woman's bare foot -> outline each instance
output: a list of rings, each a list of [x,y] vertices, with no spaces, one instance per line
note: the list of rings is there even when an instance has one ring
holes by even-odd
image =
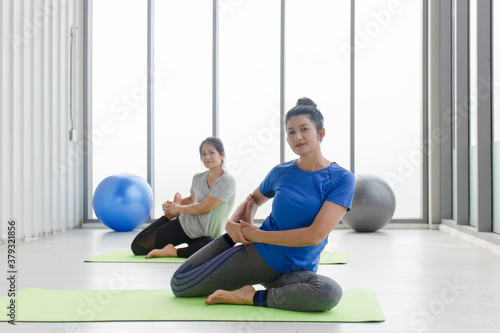
[[[178,191],[174,196],[174,198],[173,203],[180,204],[181,204],[182,200],[182,197],[180,193]]]
[[[212,294],[208,297],[205,303],[209,305],[216,304],[230,304],[249,305],[253,305],[253,298],[255,293],[255,289],[251,286],[247,285],[235,291],[217,290]]]
[[[177,257],[177,249],[171,244],[166,245],[163,249],[155,249],[151,251],[146,255],[146,259],[157,257]]]
[[[257,211],[259,206],[257,204],[254,199],[250,196],[250,198],[248,199],[245,211],[242,217],[242,220],[251,223],[253,223],[253,220],[255,215]]]

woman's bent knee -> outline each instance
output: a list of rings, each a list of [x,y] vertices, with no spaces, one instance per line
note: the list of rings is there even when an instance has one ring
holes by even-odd
[[[134,255],[147,255],[149,252],[149,250],[144,248],[144,247],[137,245],[134,241],[131,245],[131,249]]]
[[[205,294],[199,294],[200,290],[198,283],[192,278],[194,277],[190,272],[186,272],[182,264],[174,273],[171,278],[170,283],[171,290],[174,296],[179,297],[191,297],[202,296]]]
[[[181,287],[183,287],[178,283],[180,276],[179,277],[180,266],[174,273],[171,279],[170,284],[171,289],[174,296],[179,297],[183,297],[184,294],[186,289]]]
[[[202,288],[190,286],[190,285],[177,284],[173,277],[170,284],[171,290],[174,296],[182,298],[187,297],[195,297],[206,296],[210,294],[210,292],[208,292]]]
[[[318,305],[318,311],[326,311],[331,309],[338,305],[342,297],[343,293],[341,286],[337,282],[330,278],[321,276],[320,278],[321,282],[321,296],[317,303]]]

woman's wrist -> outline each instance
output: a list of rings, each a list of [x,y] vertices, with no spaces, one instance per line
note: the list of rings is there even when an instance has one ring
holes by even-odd
[[[246,227],[248,228],[243,228],[242,233],[244,237],[248,240],[252,242],[259,242],[261,230],[255,227]]]

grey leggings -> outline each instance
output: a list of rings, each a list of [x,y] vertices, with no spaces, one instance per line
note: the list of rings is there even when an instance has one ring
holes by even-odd
[[[342,289],[334,280],[307,270],[294,271],[284,274],[280,274],[273,270],[261,257],[253,244],[233,246],[231,239],[226,234],[213,241],[191,256],[177,269],[171,280],[171,288],[176,297],[192,297],[209,295],[218,289],[235,290],[247,285],[261,284],[267,289],[255,292],[254,305],[297,311],[323,311],[328,310],[336,306],[342,297]]]

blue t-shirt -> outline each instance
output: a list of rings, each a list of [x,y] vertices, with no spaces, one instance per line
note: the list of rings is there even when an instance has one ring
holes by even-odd
[[[350,209],[355,187],[355,177],[351,172],[334,163],[323,169],[312,172],[303,171],[297,167],[295,159],[278,165],[271,170],[260,185],[260,192],[267,197],[273,198],[271,213],[259,229],[269,231],[277,231],[303,228],[311,225],[325,202],[327,200]],[[318,246],[290,247],[273,245],[261,243],[255,243],[256,248],[261,256],[269,266],[282,275],[290,271],[303,270],[317,271],[320,254],[328,242],[327,236]]]

